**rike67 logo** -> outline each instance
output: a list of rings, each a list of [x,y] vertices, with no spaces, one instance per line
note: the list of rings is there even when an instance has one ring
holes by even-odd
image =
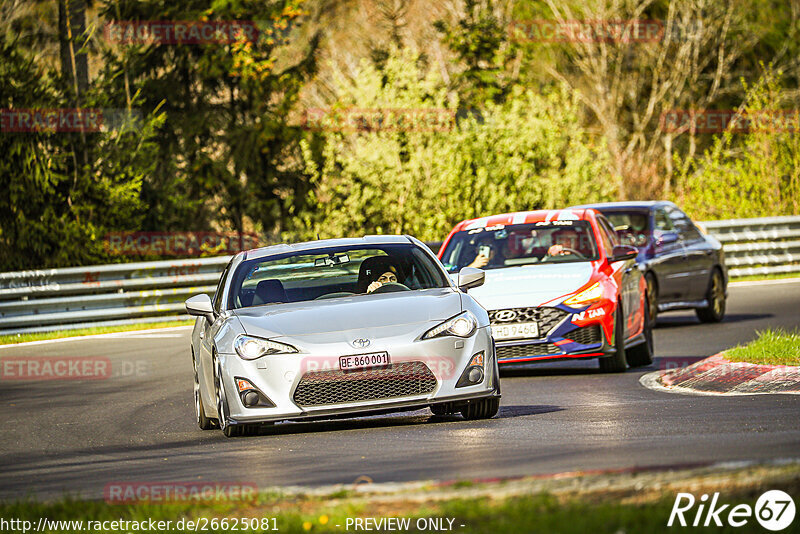
[[[668,528],[674,525],[700,527],[713,526],[721,527],[727,524],[733,527],[741,527],[747,525],[753,517],[764,528],[771,531],[780,531],[791,525],[795,517],[796,511],[795,504],[791,496],[781,490],[770,490],[761,495],[756,502],[755,507],[745,504],[740,504],[733,506],[728,503],[720,503],[718,492],[714,493],[709,503],[709,495],[703,493],[698,502],[692,493],[678,493],[667,523]],[[698,508],[693,510],[696,503]]]

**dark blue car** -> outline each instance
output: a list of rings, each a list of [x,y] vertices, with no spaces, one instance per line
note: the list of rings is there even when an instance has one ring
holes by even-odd
[[[645,275],[650,318],[654,321],[658,312],[693,308],[701,322],[720,322],[725,314],[728,280],[722,245],[713,237],[704,233],[674,203],[666,201],[632,201],[582,205],[578,208],[593,208],[603,213],[615,227],[623,243],[636,246],[639,250],[637,262]]]

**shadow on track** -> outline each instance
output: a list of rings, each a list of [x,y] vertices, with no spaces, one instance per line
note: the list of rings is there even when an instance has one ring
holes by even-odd
[[[43,467],[53,469],[66,469],[63,482],[67,483],[74,470],[96,470],[114,466],[120,462],[120,455],[141,461],[163,460],[164,453],[178,454],[185,460],[202,458],[205,452],[196,448],[213,444],[246,445],[248,440],[307,434],[318,434],[323,441],[327,432],[368,429],[395,428],[429,425],[491,425],[493,420],[466,421],[459,415],[435,416],[427,409],[350,418],[307,421],[280,422],[273,425],[265,424],[252,436],[233,438],[225,438],[219,430],[201,431],[189,419],[181,421],[180,429],[176,429],[176,433],[190,438],[144,444],[120,444],[70,449],[48,455]],[[549,405],[515,405],[505,406],[501,403],[499,414],[493,419],[505,419],[543,414],[563,410],[561,407]],[[6,466],[3,475],[12,476],[14,472],[24,470],[35,464],[43,465],[41,458],[18,454],[5,457]],[[231,450],[239,449],[235,445]]]
[[[700,322],[694,314],[680,314],[682,315],[668,316],[659,315],[655,328],[662,329],[690,326],[702,326],[707,328],[709,325]],[[773,318],[774,314],[726,314],[720,324]]]
[[[473,423],[484,423],[492,420],[466,421],[458,414],[442,416],[431,415],[426,408],[409,414],[390,414],[353,419],[327,420],[308,422],[289,422],[272,425],[266,425],[259,429],[258,435],[280,435],[340,431],[370,428],[393,427],[423,424],[450,423],[468,424]],[[505,406],[501,405],[497,419],[502,419],[535,415],[564,410],[560,407],[545,405],[540,406],[530,405],[519,405]]]
[[[563,366],[554,366],[558,364],[531,364],[528,366],[518,366],[507,368],[500,368],[500,378],[520,377],[553,376],[565,376],[582,375],[601,374],[596,362],[588,361],[583,362],[560,362]],[[571,363],[574,364],[580,363],[582,366],[567,367],[566,365]]]
[[[504,418],[519,417],[532,415],[536,415],[560,411],[562,411],[566,408],[550,405],[543,405],[539,406],[531,405],[519,405],[503,406],[501,401],[500,411],[498,417],[502,419]]]

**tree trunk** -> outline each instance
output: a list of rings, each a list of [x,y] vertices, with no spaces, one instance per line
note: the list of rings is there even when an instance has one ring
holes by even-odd
[[[59,0],[59,32],[61,67],[62,72],[70,82],[76,97],[76,106],[80,105],[81,97],[87,90],[89,85],[87,52],[83,49],[87,41],[86,30],[86,0]]]

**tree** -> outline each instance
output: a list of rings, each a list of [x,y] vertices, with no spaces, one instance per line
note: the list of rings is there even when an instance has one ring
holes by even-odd
[[[314,236],[329,237],[362,235],[373,233],[408,233],[427,240],[442,239],[458,220],[494,213],[557,207],[575,203],[610,199],[616,185],[607,172],[608,165],[602,140],[593,138],[580,127],[577,101],[561,88],[543,95],[517,88],[502,105],[489,102],[481,114],[458,114],[458,100],[450,96],[434,65],[422,72],[417,53],[394,49],[382,70],[364,60],[353,82],[340,78],[340,98],[321,124],[320,140],[303,143],[306,167],[315,187],[311,204],[294,233],[299,238]]]
[[[713,219],[759,217],[800,214],[800,113],[796,107],[784,108],[795,103],[792,99],[787,99],[780,82],[782,73],[768,68],[752,87],[745,86],[746,98],[741,107],[742,122],[731,121],[727,130],[721,135],[714,137],[712,146],[701,155],[683,158],[676,156],[676,168],[679,169],[675,199],[686,207],[691,216],[703,220]],[[750,120],[750,128],[739,127]]]
[[[737,2],[650,0],[602,1],[578,4],[569,0],[546,0],[551,21],[564,27],[579,25],[584,34],[552,43],[518,32],[516,39],[526,43],[528,56],[547,75],[565,83],[577,93],[607,139],[614,173],[623,177],[618,197],[650,198],[670,195],[673,152],[676,148],[678,134],[658,129],[662,114],[675,109],[700,109],[724,103],[732,84],[737,77],[736,68],[743,56],[752,50],[761,37],[747,30],[747,10]],[[628,32],[627,36],[604,38],[604,25],[613,23]],[[685,148],[690,154],[697,149],[695,138],[690,138]],[[656,23],[659,32],[649,32],[646,22]],[[530,65],[529,76],[538,71]]]
[[[462,104],[467,107],[481,107],[487,101],[498,103],[503,101],[515,83],[517,77],[508,67],[514,57],[518,55],[518,50],[509,38],[508,31],[509,21],[503,10],[496,9],[492,0],[465,0],[464,16],[455,23],[449,24],[443,20],[437,20],[434,25],[441,33],[445,44],[452,50],[463,66],[462,70],[455,75],[454,86],[458,90]]]
[[[0,106],[4,111],[4,131],[0,139],[0,150],[5,155],[0,164],[0,244],[4,251],[0,268],[5,270],[76,265],[108,260],[102,239],[106,232],[123,228],[140,220],[144,210],[139,195],[142,178],[148,171],[154,152],[154,130],[161,118],[156,114],[143,116],[137,123],[121,122],[104,131],[75,132],[39,128],[17,131],[10,127],[8,113],[68,109],[71,95],[59,73],[38,65],[12,42],[1,44],[0,81]],[[86,109],[108,109],[113,99],[106,80],[101,77],[84,95]],[[84,165],[75,154],[85,150],[100,156]]]
[[[292,167],[301,128],[290,126],[287,121],[304,83],[314,72],[318,35],[309,35],[307,41],[292,42],[293,29],[303,21],[302,0],[257,1],[253,0],[194,0],[178,3],[163,0],[147,3],[129,0],[108,3],[103,14],[108,20],[137,21],[256,21],[259,32],[254,40],[242,33],[234,42],[166,45],[126,44],[111,48],[117,59],[109,63],[116,72],[119,87],[126,80],[141,93],[145,110],[162,104],[167,117],[159,134],[160,143],[153,173],[144,180],[142,197],[150,207],[143,229],[232,229],[239,232],[259,230],[269,233],[279,232],[286,217],[307,196],[302,174]]]

